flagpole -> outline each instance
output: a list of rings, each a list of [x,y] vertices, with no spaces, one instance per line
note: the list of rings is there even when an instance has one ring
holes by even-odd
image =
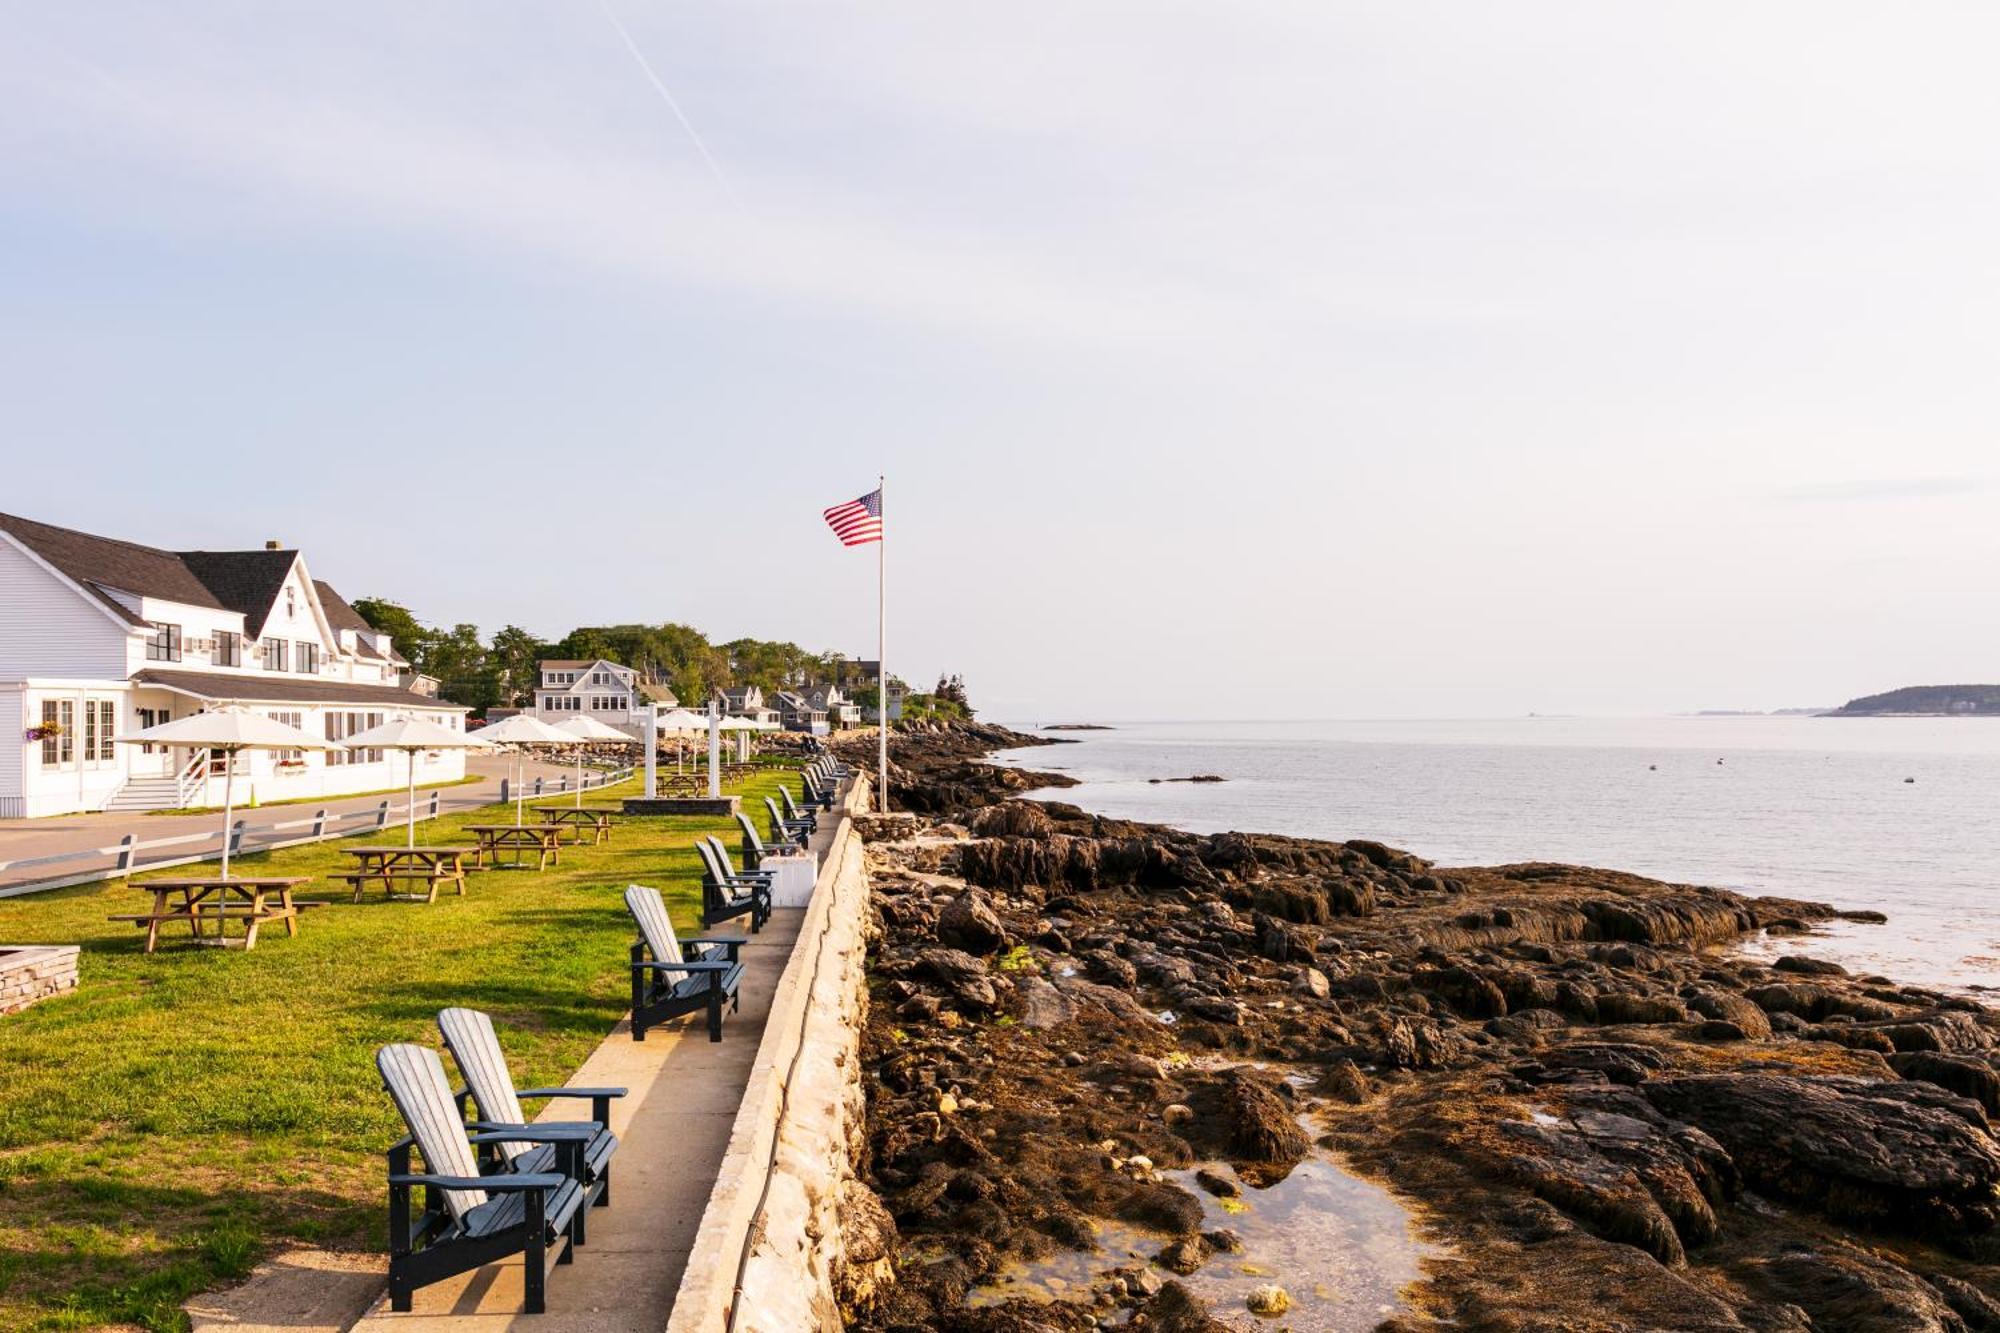
[[[878,812],[886,813],[889,808],[888,741],[889,722],[886,659],[886,511],[885,476],[878,474],[878,505],[883,508],[881,535],[877,542],[878,550],[878,776],[879,796],[876,806]]]

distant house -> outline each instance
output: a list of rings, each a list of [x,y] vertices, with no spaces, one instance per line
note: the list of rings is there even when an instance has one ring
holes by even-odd
[[[832,731],[859,726],[862,710],[834,683],[807,686],[804,693],[809,704],[816,710],[824,714]]]
[[[465,710],[405,686],[408,662],[329,585],[312,577],[302,553],[270,542],[263,550],[174,552],[0,514],[0,817],[219,804],[226,760],[201,749],[117,744],[123,734],[223,705],[243,705],[333,741],[405,714],[460,728]],[[400,786],[406,778],[400,755],[339,750],[290,753],[244,752],[233,760],[238,800],[330,796]],[[417,757],[419,783],[452,781],[464,775],[463,752],[450,750]]]
[[[586,716],[639,737],[643,725],[641,712],[649,704],[656,704],[663,710],[677,706],[677,698],[667,686],[640,680],[637,670],[603,659],[552,659],[539,662],[533,712],[543,721],[554,725],[575,716]]]
[[[777,712],[779,722],[784,730],[819,735],[827,734],[829,728],[828,715],[824,708],[815,706],[805,694],[789,690],[780,690],[772,693],[768,701]]]
[[[719,695],[725,715],[742,717],[755,722],[783,725],[779,709],[768,706],[763,692],[757,685],[748,686],[720,691]]]
[[[874,692],[880,680],[880,660],[849,658],[833,662],[833,681],[851,698],[863,690]],[[887,681],[888,711],[891,721],[902,719],[908,689],[907,683],[892,675]],[[861,705],[860,715],[863,720],[873,723],[879,720],[875,704]]]

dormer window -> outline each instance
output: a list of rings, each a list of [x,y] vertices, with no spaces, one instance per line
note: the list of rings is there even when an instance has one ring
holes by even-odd
[[[182,627],[178,625],[154,622],[152,626],[153,632],[147,643],[146,658],[150,661],[182,661]]]

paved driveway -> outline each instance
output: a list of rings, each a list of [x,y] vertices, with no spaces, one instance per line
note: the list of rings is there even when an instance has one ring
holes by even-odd
[[[220,812],[193,815],[135,814],[83,814],[32,819],[0,819],[0,863],[110,846],[130,833],[138,842],[186,834],[219,834]],[[263,843],[298,838],[310,830],[268,831],[271,824],[310,818],[322,807],[330,814],[376,810],[385,798],[380,794],[237,810],[236,816],[246,822],[242,850],[253,850]],[[420,803],[434,790],[441,792],[440,809],[449,813],[497,801],[501,779],[513,773],[513,760],[498,755],[468,756],[468,773],[481,776],[481,782],[435,789],[416,788]],[[60,881],[113,864],[115,857],[105,856],[45,866],[0,870],[0,894],[45,881]],[[525,767],[530,784],[539,775],[553,784],[574,774],[573,766],[529,761]],[[175,859],[219,848],[219,838],[209,844],[187,844],[150,853],[152,861]],[[145,868],[149,854],[140,853],[138,868]],[[386,798],[400,806],[402,792]]]

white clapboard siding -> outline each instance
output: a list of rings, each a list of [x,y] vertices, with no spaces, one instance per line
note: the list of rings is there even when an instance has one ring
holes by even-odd
[[[116,613],[70,585],[25,552],[9,537],[0,533],[0,681],[39,678],[118,680],[126,679],[127,633],[114,618]]]

